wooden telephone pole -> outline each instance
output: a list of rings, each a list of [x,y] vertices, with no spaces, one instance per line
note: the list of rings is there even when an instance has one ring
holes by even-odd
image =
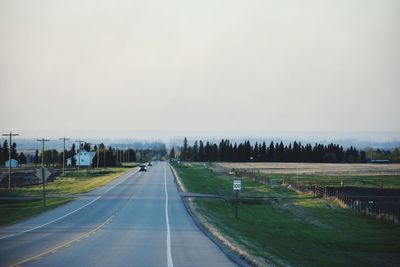
[[[45,206],[46,204],[46,198],[45,181],[45,176],[44,159],[44,143],[49,141],[51,140],[47,139],[41,138],[43,139],[39,139],[36,141],[42,142],[42,165],[41,169],[42,173],[42,177],[43,195],[43,202]]]
[[[2,136],[6,136],[9,137],[9,179],[8,183],[9,181],[8,188],[10,191],[11,187],[11,152],[12,140],[12,136],[17,136],[20,134],[12,133],[10,130],[10,133],[4,134],[2,134]]]

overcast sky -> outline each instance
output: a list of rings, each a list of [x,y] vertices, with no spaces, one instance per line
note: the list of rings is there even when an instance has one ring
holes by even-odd
[[[0,0],[0,131],[15,130],[25,137],[72,135],[76,136],[129,138],[134,136],[234,132],[259,135],[276,132],[333,132],[338,133],[373,132],[378,135],[385,132],[400,133],[400,1],[369,0],[261,1],[206,0],[198,1],[147,1],[22,0]]]

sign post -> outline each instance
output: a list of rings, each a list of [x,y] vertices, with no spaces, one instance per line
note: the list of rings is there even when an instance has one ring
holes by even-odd
[[[238,213],[239,197],[239,192],[241,189],[241,180],[234,180],[233,183],[233,190],[235,191],[236,195],[236,199],[235,203],[236,201],[235,210],[235,216],[236,220],[238,217]]]

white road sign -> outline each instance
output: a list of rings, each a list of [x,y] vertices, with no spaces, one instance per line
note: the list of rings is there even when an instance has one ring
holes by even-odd
[[[45,179],[50,178],[48,177],[52,174],[51,173],[47,168],[44,168],[44,172],[42,171],[42,168],[38,168],[40,169],[37,169],[37,171],[35,175],[40,179],[43,179],[42,174],[44,173],[44,180]]]
[[[233,183],[233,190],[241,190],[241,180],[234,180]]]

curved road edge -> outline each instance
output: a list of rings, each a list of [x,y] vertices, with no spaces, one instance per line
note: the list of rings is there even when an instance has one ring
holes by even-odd
[[[250,258],[251,255],[247,252],[241,251],[236,244],[233,243],[229,240],[221,236],[217,236],[213,230],[210,226],[204,223],[204,220],[201,219],[201,215],[199,214],[192,208],[189,200],[181,196],[182,201],[188,213],[191,217],[196,225],[212,242],[216,244],[221,251],[229,257],[233,262],[239,266],[243,267],[258,266],[263,266],[265,265]],[[179,192],[187,192],[179,176],[173,167],[169,164],[168,164],[173,174],[175,182],[178,188]]]

